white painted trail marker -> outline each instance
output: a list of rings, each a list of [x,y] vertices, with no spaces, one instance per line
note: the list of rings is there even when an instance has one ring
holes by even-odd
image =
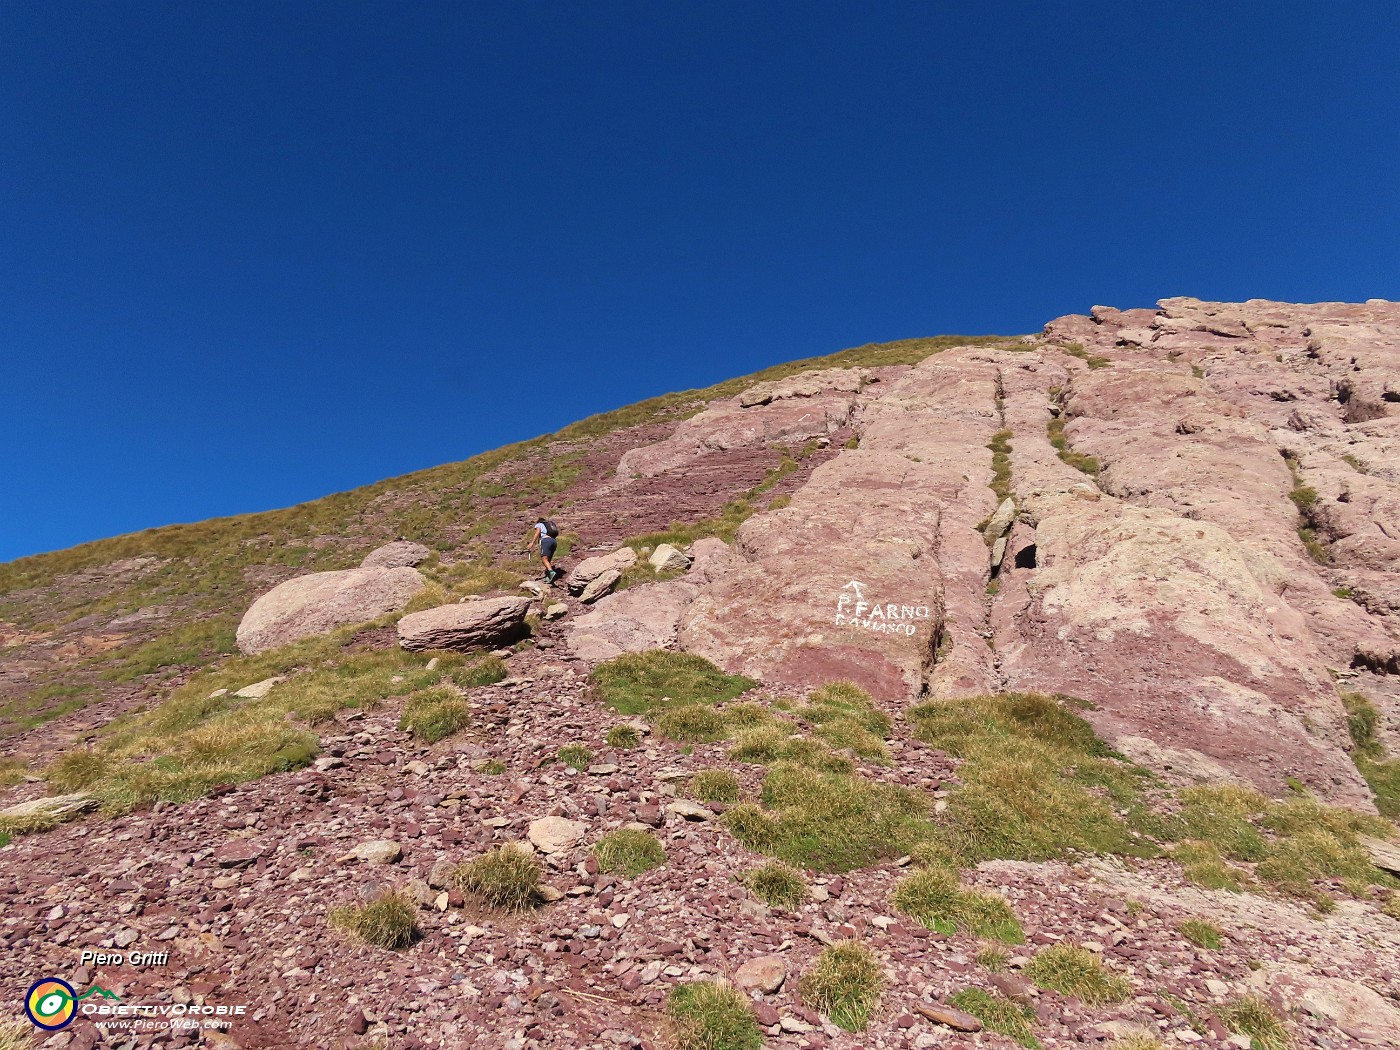
[[[843,586],[836,602],[835,625],[856,627],[879,633],[892,633],[913,636],[919,620],[931,620],[931,606],[888,602],[867,601],[864,596],[865,583],[852,580]]]

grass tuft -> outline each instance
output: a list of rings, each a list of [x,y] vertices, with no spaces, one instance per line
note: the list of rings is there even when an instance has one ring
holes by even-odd
[[[821,952],[813,969],[801,979],[799,989],[803,1001],[829,1018],[831,1022],[848,1031],[864,1030],[880,998],[885,979],[872,952],[866,947],[853,940],[844,940],[829,946]]]
[[[661,650],[653,650],[638,654],[627,654],[598,665],[590,675],[590,680],[601,700],[614,710],[625,715],[647,714],[661,707],[698,704],[713,705],[732,700],[755,686],[757,682],[743,676],[725,674],[708,661],[693,655]]]
[[[1400,819],[1400,761],[1389,756],[1376,734],[1381,722],[1379,710],[1362,694],[1357,692],[1342,693],[1342,699],[1347,715],[1348,730],[1354,745],[1352,753],[1353,762],[1374,793],[1377,808],[1381,815],[1392,820]]]
[[[467,666],[455,669],[450,674],[452,681],[461,688],[469,689],[498,683],[508,677],[505,662],[496,656],[487,656],[475,660]]]
[[[990,486],[995,494],[998,507],[1012,495],[1011,440],[1013,433],[1008,429],[1002,429],[995,433],[986,447],[993,453],[993,477]]]
[[[1070,446],[1065,432],[1066,420],[1061,416],[1052,418],[1047,425],[1047,435],[1050,443],[1061,460],[1070,466],[1092,477],[1096,477],[1100,474],[1102,466],[1094,456],[1074,451]]]
[[[367,903],[336,908],[331,911],[330,920],[333,925],[343,929],[365,943],[390,950],[400,950],[411,945],[417,936],[416,915],[413,903],[405,893],[397,890],[387,890]]]
[[[951,1005],[978,1018],[988,1030],[1004,1035],[1022,1046],[1034,1050],[1041,1045],[1035,1035],[1032,1026],[1034,1012],[1001,995],[976,988],[968,988],[954,995],[948,1000]]]
[[[470,721],[470,705],[452,688],[445,686],[436,686],[413,694],[406,700],[399,724],[400,729],[410,731],[417,737],[429,743],[437,742],[465,727]]]
[[[608,731],[604,740],[609,747],[621,750],[633,749],[639,746],[641,742],[641,735],[636,727],[625,724],[621,724],[611,727]]]
[[[1176,929],[1190,942],[1198,947],[1213,951],[1219,950],[1222,946],[1222,937],[1219,929],[1209,922],[1198,919],[1188,919],[1181,922]]]
[[[780,762],[768,771],[760,798],[768,812],[751,805],[738,805],[727,810],[724,819],[733,834],[749,848],[770,854],[796,867],[820,871],[846,871],[902,855],[932,830],[927,821],[928,799],[915,791],[866,780],[849,774],[825,772],[790,762]]]
[[[451,877],[452,883],[465,894],[470,894],[488,906],[511,912],[524,911],[541,904],[540,890],[543,871],[540,863],[526,847],[511,842],[458,867]]]
[[[701,801],[731,803],[738,802],[740,795],[740,785],[736,776],[725,770],[707,769],[697,772],[691,779],[690,788],[693,796]]]
[[[1221,1022],[1232,1032],[1250,1037],[1254,1050],[1292,1050],[1295,1044],[1285,1025],[1263,998],[1256,996],[1248,996],[1231,1003],[1222,1008],[1219,1014]]]
[[[578,771],[586,770],[595,757],[593,752],[585,746],[578,744],[571,744],[559,748],[556,754],[557,760]]]
[[[915,737],[964,760],[957,773],[963,784],[950,795],[948,808],[936,818],[937,829],[924,856],[960,868],[989,859],[1044,860],[1073,851],[1152,856],[1158,848],[1118,815],[1119,808],[1136,817],[1142,814],[1141,792],[1150,779],[1144,771],[1121,759],[1096,737],[1090,725],[1054,697],[1014,693],[928,703],[909,710]]]
[[[652,722],[653,730],[661,736],[673,741],[684,743],[715,742],[726,737],[726,728],[722,716],[713,708],[700,704],[692,703],[666,708],[655,716]]]
[[[752,893],[771,907],[794,911],[807,900],[808,894],[806,883],[800,872],[780,862],[770,862],[743,875],[742,881]]]
[[[1061,943],[1048,948],[1035,955],[1025,969],[1026,976],[1040,987],[1079,999],[1091,1007],[1124,1001],[1132,992],[1132,986],[1126,978],[1109,973],[1096,954],[1080,946],[1068,943]]]
[[[728,984],[715,981],[700,981],[677,986],[668,997],[666,1011],[674,1029],[676,1050],[759,1050],[764,1044],[763,1034],[749,1002],[740,992]]]
[[[592,851],[603,871],[612,874],[619,874],[631,878],[665,864],[667,857],[662,843],[650,833],[636,829],[621,829],[603,836],[595,845]]]
[[[963,887],[956,872],[938,867],[927,867],[901,880],[892,895],[892,907],[928,928],[947,935],[963,932],[1012,944],[1024,943],[1024,935],[1020,924],[1006,902],[1000,896],[970,890]]]

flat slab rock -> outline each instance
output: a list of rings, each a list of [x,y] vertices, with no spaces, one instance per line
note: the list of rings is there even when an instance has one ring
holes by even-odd
[[[99,804],[98,800],[85,793],[74,793],[63,795],[45,797],[20,803],[0,811],[0,820],[11,818],[24,819],[36,817],[46,817],[64,821],[96,808]]]
[[[970,1014],[947,1005],[922,1003],[915,1006],[915,1011],[927,1019],[961,1032],[980,1032],[984,1026],[981,1020]]]
[[[404,616],[398,623],[398,638],[403,649],[415,651],[433,649],[465,650],[490,647],[516,640],[524,633],[524,622],[532,601],[524,597],[507,596],[442,606]]]

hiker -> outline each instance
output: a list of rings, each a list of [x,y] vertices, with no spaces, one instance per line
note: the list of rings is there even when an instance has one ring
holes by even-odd
[[[544,577],[546,583],[551,584],[562,574],[554,566],[553,561],[557,545],[558,529],[552,520],[541,517],[531,528],[526,549],[531,550],[538,544],[540,557],[546,571]]]

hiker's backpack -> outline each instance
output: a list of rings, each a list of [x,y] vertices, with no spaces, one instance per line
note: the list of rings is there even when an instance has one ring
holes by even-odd
[[[552,538],[557,538],[559,535],[559,531],[555,523],[549,519],[543,519],[541,523],[543,524],[547,535]]]

